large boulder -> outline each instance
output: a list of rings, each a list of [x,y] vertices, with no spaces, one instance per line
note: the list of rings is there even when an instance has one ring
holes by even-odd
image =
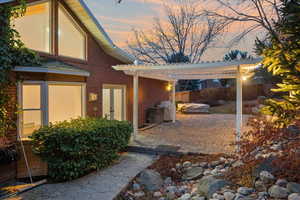
[[[222,179],[218,179],[213,176],[205,176],[199,180],[198,187],[198,191],[200,195],[203,195],[207,197],[208,199],[211,198],[214,193],[226,186],[229,186],[230,184],[229,182]]]
[[[138,182],[142,185],[149,191],[154,191],[158,190],[162,187],[163,183],[163,180],[161,176],[158,172],[157,172],[153,170],[147,169],[143,171],[142,171],[138,178],[137,179]]]

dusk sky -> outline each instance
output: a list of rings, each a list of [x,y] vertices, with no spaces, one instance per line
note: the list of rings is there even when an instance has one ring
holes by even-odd
[[[89,7],[116,45],[122,48],[126,49],[127,42],[132,36],[132,28],[138,29],[147,30],[151,27],[154,17],[158,17],[163,19],[164,15],[164,9],[163,4],[161,0],[123,0],[122,4],[117,4],[115,0],[85,0]],[[213,48],[207,51],[202,60],[219,60],[231,49],[225,48],[220,48],[226,44],[226,39],[223,39],[217,47],[219,48]],[[253,44],[256,36],[254,32],[253,34],[242,40],[238,46],[231,48],[234,49],[238,49],[247,51],[253,54]],[[164,0],[164,2],[173,2],[173,0]],[[232,32],[239,31],[237,30],[229,30]],[[208,3],[202,6],[209,6]]]

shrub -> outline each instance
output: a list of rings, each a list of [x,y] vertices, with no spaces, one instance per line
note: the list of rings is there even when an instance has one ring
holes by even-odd
[[[74,119],[69,122],[66,121],[44,127],[34,132],[32,136],[31,136],[33,144],[33,152],[40,156],[45,161],[48,163],[49,176],[55,181],[65,181],[75,179],[88,173],[93,170],[97,170],[109,166],[118,156],[118,152],[127,146],[132,132],[132,127],[128,122],[122,121],[111,121],[104,119],[94,118],[81,119]]]
[[[273,173],[275,176],[285,178],[291,181],[300,182],[300,127],[300,123],[298,120],[294,125],[287,128],[280,128],[275,125],[272,121],[268,120],[263,116],[258,116],[249,119],[248,125],[251,129],[245,132],[244,132],[241,139],[240,146],[240,156],[246,164],[246,166],[250,166],[259,165],[267,159],[272,158],[271,166],[277,171]]]

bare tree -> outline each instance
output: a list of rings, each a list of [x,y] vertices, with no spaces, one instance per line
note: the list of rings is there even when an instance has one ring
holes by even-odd
[[[172,59],[178,55],[187,56],[190,63],[195,63],[200,62],[201,59],[206,50],[216,42],[220,37],[229,23],[232,23],[225,19],[218,19],[217,17],[206,15],[197,9],[196,4],[189,1],[183,1],[177,4],[178,6],[165,5],[166,21],[163,21],[159,19],[155,19],[153,23],[152,30],[148,31],[138,30],[134,30],[134,38],[128,44],[132,54],[139,58],[141,61],[149,63],[167,63],[172,62]]]
[[[232,24],[236,23],[243,24],[248,23],[248,26],[243,26],[245,27],[239,29],[239,34],[231,41],[234,43],[239,41],[249,33],[255,30],[256,31],[260,30],[273,35],[278,35],[275,30],[274,27],[275,22],[278,22],[280,19],[279,9],[281,4],[281,0],[214,0],[215,6],[212,8],[205,10],[207,16],[215,17],[221,20],[226,20]],[[200,0],[202,3],[208,0]]]

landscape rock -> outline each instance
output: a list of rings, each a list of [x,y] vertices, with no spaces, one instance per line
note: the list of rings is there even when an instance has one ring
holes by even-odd
[[[271,158],[268,158],[256,165],[258,166],[254,167],[252,173],[253,177],[255,177],[259,178],[262,171],[266,171],[270,173],[273,173],[277,171],[277,168],[272,165],[272,163],[274,159],[275,158],[269,157]]]
[[[255,189],[260,192],[267,191],[267,188],[263,182],[264,181],[259,180],[255,182]]]
[[[195,196],[190,199],[192,200],[205,200],[205,197],[201,196]]]
[[[234,167],[239,167],[243,165],[244,163],[241,161],[239,160],[235,162],[232,164],[232,167],[236,168]]]
[[[135,191],[137,191],[141,189],[141,187],[138,183],[134,183],[132,186],[132,189]]]
[[[161,176],[158,172],[157,172],[153,170],[147,169],[143,171],[142,171],[138,178],[137,179],[140,184],[146,187],[144,188],[151,191],[159,190],[163,184],[163,180]]]
[[[153,193],[153,197],[157,198],[162,196],[162,193],[158,191]]]
[[[293,193],[288,196],[288,200],[300,200],[300,193]]]
[[[279,185],[273,185],[270,189],[269,187],[269,191],[268,191],[270,196],[274,198],[279,198],[277,199],[286,198],[288,197],[288,190],[286,188],[278,186]]]
[[[287,181],[286,179],[278,179],[275,184],[282,187],[286,187],[288,182]]]
[[[224,196],[216,193],[214,193],[212,197],[214,198],[212,199],[225,200]]]
[[[166,194],[166,198],[169,200],[174,200],[176,197],[176,193],[174,192],[167,192]]]
[[[213,170],[207,169],[203,172],[204,177],[205,176],[211,175],[211,171]]]
[[[140,198],[142,197],[146,195],[145,194],[143,191],[138,191],[140,192],[137,192],[133,194],[135,196],[133,197]]]
[[[183,168],[187,168],[192,166],[192,163],[189,161],[185,161],[182,165]]]
[[[199,180],[198,187],[198,191],[200,195],[203,195],[207,197],[208,198],[212,197],[213,194],[224,187],[230,185],[230,183],[222,179],[218,179],[213,176],[205,176]]]
[[[293,182],[288,182],[286,187],[287,187],[288,192],[293,193],[300,193],[300,184]]]
[[[174,184],[173,183],[172,179],[170,178],[172,177],[167,177],[164,181],[164,185],[167,186]]]
[[[243,187],[239,187],[237,191],[238,193],[246,196],[249,195],[254,192],[254,189],[253,188]]]
[[[187,193],[183,195],[177,200],[190,200],[191,196],[191,194]]]
[[[235,198],[235,194],[231,192],[224,192],[223,195],[225,199],[226,200],[233,200]]]
[[[176,186],[167,186],[169,187],[165,187],[167,188],[165,189],[167,193],[174,192],[172,193],[176,193],[178,189],[177,188]]]
[[[272,183],[275,179],[275,178],[270,172],[266,171],[261,171],[260,174],[260,179],[265,183]]]
[[[200,165],[198,166],[205,168],[209,165],[208,164],[207,162],[202,162],[198,164]]]
[[[198,178],[203,175],[203,171],[204,171],[202,167],[192,167],[188,169],[184,172],[184,173],[182,177],[183,180],[193,180]]]
[[[268,192],[259,192],[258,195],[260,198],[268,197],[269,196]]]

